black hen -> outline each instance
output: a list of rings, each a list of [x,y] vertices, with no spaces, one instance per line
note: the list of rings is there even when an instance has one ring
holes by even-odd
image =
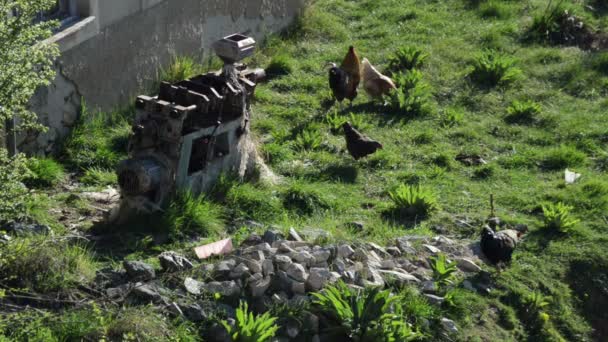
[[[354,129],[350,123],[346,122],[343,125],[347,146],[348,151],[353,158],[357,160],[375,152],[379,149],[383,148],[382,144],[367,137],[363,135],[355,129]]]
[[[329,70],[329,84],[335,98],[341,103],[346,97],[348,89],[349,76],[347,72],[338,67],[337,67],[335,63],[331,63],[331,67]]]
[[[485,256],[494,264],[507,263],[511,261],[512,254],[518,243],[523,232],[517,230],[509,229],[496,232],[491,229],[487,224],[483,228],[481,235],[481,249]]]

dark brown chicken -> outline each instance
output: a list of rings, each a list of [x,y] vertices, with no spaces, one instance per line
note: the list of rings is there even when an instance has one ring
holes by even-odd
[[[354,159],[357,160],[366,156],[372,154],[377,150],[383,148],[382,144],[369,138],[362,134],[352,127],[350,123],[346,122],[343,125],[347,146],[347,150]]]
[[[348,89],[349,76],[347,72],[337,67],[335,63],[330,63],[331,68],[329,70],[329,81],[330,87],[336,100],[341,104],[346,97]]]
[[[525,226],[519,227],[515,227],[518,229],[510,229],[502,230],[497,232],[492,229],[489,225],[485,225],[482,230],[481,237],[481,249],[485,256],[494,264],[507,263],[511,261],[512,254],[520,240],[521,236],[525,233],[527,228]]]
[[[348,74],[348,84],[347,82],[345,97],[352,102],[356,98],[358,93],[357,89],[361,80],[361,65],[360,60],[353,46],[349,46],[349,50],[342,63],[340,68]]]

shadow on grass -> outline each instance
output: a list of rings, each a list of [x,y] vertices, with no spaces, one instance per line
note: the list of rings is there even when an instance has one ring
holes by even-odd
[[[412,229],[416,228],[418,224],[422,221],[427,218],[427,216],[413,215],[407,213],[402,210],[395,208],[388,208],[381,212],[382,219],[388,223],[396,225],[402,226],[407,229]]]

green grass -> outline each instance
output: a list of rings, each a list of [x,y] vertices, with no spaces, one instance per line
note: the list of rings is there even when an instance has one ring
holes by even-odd
[[[176,240],[193,237],[212,237],[219,236],[223,227],[223,209],[216,204],[204,198],[204,196],[196,196],[187,190],[179,193],[172,198],[168,207],[163,216],[164,224],[169,233],[171,239]]]
[[[226,225],[246,218],[268,225],[323,228],[332,235],[331,241],[370,241],[385,243],[405,234],[432,235],[431,226],[440,225],[456,238],[478,239],[479,229],[489,213],[487,196],[494,193],[496,214],[509,223],[528,223],[531,232],[517,249],[511,266],[499,273],[487,268],[498,286],[486,296],[459,287],[448,291],[451,302],[432,311],[421,298],[411,294],[412,312],[406,311],[407,321],[420,327],[429,319],[428,340],[437,340],[436,317],[445,316],[455,320],[460,330],[454,340],[487,341],[584,341],[604,337],[606,314],[597,303],[608,304],[604,288],[608,287],[606,237],[608,147],[605,96],[608,92],[605,53],[583,51],[577,47],[555,44],[557,35],[538,28],[553,21],[542,17],[547,11],[547,1],[486,1],[316,0],[288,31],[269,37],[251,60],[252,66],[272,66],[281,75],[257,86],[253,108],[252,133],[262,141],[260,151],[273,171],[283,179],[277,186],[226,180],[207,201],[190,200],[186,211],[175,207],[171,221],[179,238],[171,244],[152,247],[156,253],[163,247],[187,250],[192,246],[182,238],[192,233],[213,236],[225,234],[223,222],[209,229],[174,222],[195,222],[202,217],[218,223],[213,207],[224,214]],[[104,178],[90,170],[112,170],[124,156],[133,111],[99,114],[86,112],[67,140],[61,161],[93,184]],[[332,104],[325,66],[330,61],[340,63],[350,44],[381,71],[390,70],[392,59],[404,45],[427,55],[422,64],[409,57],[397,63],[404,76],[393,75],[402,87],[386,105],[371,102],[361,90],[352,107],[342,110]],[[361,161],[353,161],[345,151],[345,142],[339,127],[343,119],[355,118],[365,134],[381,142],[385,148]],[[433,207],[423,220],[397,216],[394,209],[418,202],[399,199],[397,206],[388,192],[402,186],[422,186],[434,195],[428,203],[412,211],[420,214]],[[569,234],[553,234],[546,230],[542,204],[560,202],[572,207],[570,215],[580,221]],[[608,18],[586,8],[587,1],[568,4],[590,27],[606,30]],[[530,315],[526,299],[536,292],[552,299],[541,311],[547,315]],[[454,160],[459,153],[480,154],[489,164],[481,166],[466,166]],[[181,78],[206,68],[179,61],[171,78]],[[150,235],[132,245],[128,253],[148,255]],[[584,175],[575,184],[565,185],[563,172],[566,167]],[[344,229],[352,221],[365,222],[364,232]],[[465,219],[472,228],[456,225],[456,219]],[[239,229],[239,240],[251,230]],[[109,256],[111,262],[119,262],[118,257]],[[542,34],[530,39],[533,32]]]
[[[48,188],[56,186],[59,183],[65,178],[65,173],[63,165],[50,158],[32,158],[27,161],[27,166],[31,173],[28,177],[24,179],[24,183],[29,187],[42,188]]]
[[[117,176],[115,171],[112,171],[95,167],[93,167],[85,170],[83,175],[80,178],[80,180],[83,184],[93,186],[115,186],[117,183]]]

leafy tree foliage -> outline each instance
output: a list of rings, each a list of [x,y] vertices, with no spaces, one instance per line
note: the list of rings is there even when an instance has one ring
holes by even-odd
[[[52,31],[57,25],[56,21],[34,22],[40,13],[52,9],[56,2],[52,0],[0,0],[0,129],[4,126],[6,120],[16,115],[19,119],[18,129],[43,129],[42,125],[36,123],[36,116],[27,107],[28,102],[38,87],[49,84],[55,74],[53,63],[59,52],[57,46],[44,40],[52,36]]]

